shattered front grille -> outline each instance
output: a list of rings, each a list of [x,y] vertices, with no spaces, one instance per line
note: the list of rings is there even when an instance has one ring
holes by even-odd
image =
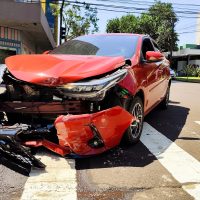
[[[16,101],[10,102],[6,101],[1,103],[0,108],[1,111],[19,113],[30,113],[37,114],[35,113],[42,114],[68,114],[66,113],[73,114],[77,114],[84,113],[85,111],[85,109],[83,105],[83,102],[79,101],[72,101],[52,102],[26,102]]]

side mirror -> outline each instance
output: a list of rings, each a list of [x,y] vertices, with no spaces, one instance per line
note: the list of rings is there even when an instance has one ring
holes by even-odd
[[[164,59],[164,55],[162,53],[153,51],[147,51],[146,54],[146,61],[149,62],[155,62],[162,61]]]
[[[52,50],[46,50],[48,51],[45,51],[41,54],[47,54]]]
[[[125,62],[126,65],[132,66],[132,61],[130,59],[126,59]]]

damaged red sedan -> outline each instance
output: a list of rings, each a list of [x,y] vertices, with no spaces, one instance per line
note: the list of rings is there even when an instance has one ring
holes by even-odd
[[[33,126],[30,129],[24,130],[16,134],[16,139],[25,145],[32,146],[38,146],[42,145],[64,156],[68,154],[89,155],[98,154],[116,146],[123,140],[126,144],[133,144],[139,141],[142,130],[144,116],[156,106],[160,103],[163,108],[167,108],[171,81],[170,79],[169,62],[159,50],[157,44],[149,36],[134,34],[106,34],[104,35],[95,35],[81,36],[65,43],[51,51],[40,55],[22,55],[12,56],[6,59],[6,68],[2,80],[1,86],[5,87],[4,92],[1,93],[0,102],[0,110],[6,112],[8,119],[13,120],[19,123],[25,121]],[[48,128],[49,123],[55,124],[52,128]],[[41,122],[40,128],[33,125]],[[45,126],[45,131],[40,129]],[[53,133],[54,126],[57,130]],[[54,134],[55,138],[50,136]]]

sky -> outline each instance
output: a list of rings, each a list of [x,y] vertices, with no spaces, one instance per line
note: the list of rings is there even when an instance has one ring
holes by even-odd
[[[176,33],[188,32],[192,32],[194,33],[189,33],[179,34],[179,40],[178,44],[179,46],[187,43],[188,44],[192,44],[196,43],[196,38],[197,22],[197,18],[179,18],[179,20],[176,25],[174,29],[178,32]],[[119,17],[126,14],[126,13],[115,12],[109,11],[98,10],[98,14],[99,22],[98,21],[99,28],[99,32],[101,33],[105,33],[106,25],[108,20],[114,18]],[[163,2],[167,2],[172,3],[173,7],[183,11],[186,9],[195,9],[200,12],[200,6],[198,7],[190,7],[183,5],[176,5],[176,3],[181,4],[196,4],[200,5],[200,0],[189,0],[191,1],[185,0],[160,0]],[[108,0],[85,0],[86,3],[111,4],[117,6],[132,6],[137,7],[137,6],[141,7],[141,5],[133,4],[129,5],[125,3],[122,1],[126,2],[128,1],[132,3],[131,0],[120,0],[120,2],[116,0],[112,0],[109,2],[105,2]],[[144,2],[141,0],[137,0],[137,2]],[[144,0],[152,2],[154,0]],[[192,15],[195,17],[197,17],[197,15]],[[186,15],[190,17],[192,17],[190,15]],[[106,9],[109,9],[109,5],[108,8]]]

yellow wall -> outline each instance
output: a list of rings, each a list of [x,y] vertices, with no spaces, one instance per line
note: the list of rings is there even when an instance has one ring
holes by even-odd
[[[41,2],[41,3],[44,13],[46,13],[46,0],[40,0]]]

